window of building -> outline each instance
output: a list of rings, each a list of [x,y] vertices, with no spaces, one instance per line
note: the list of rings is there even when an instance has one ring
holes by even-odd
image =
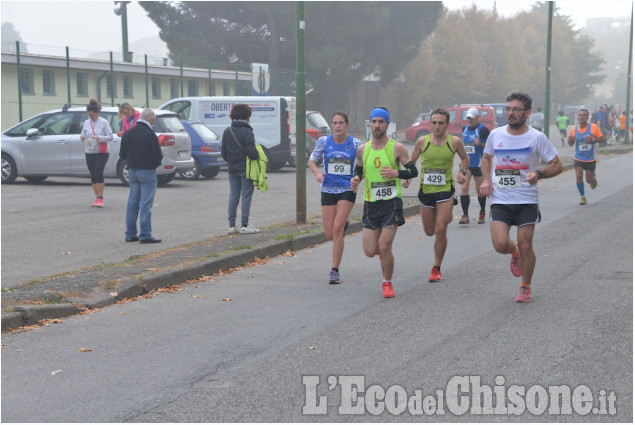
[[[223,94],[224,96],[228,96],[231,94],[230,91],[230,82],[226,81],[224,81],[223,84]]]
[[[43,82],[43,95],[55,95],[56,92],[55,87],[55,75],[54,71],[50,70],[42,70]]]
[[[178,79],[172,78],[170,80],[170,92],[171,98],[175,98],[180,97]]]
[[[188,80],[187,90],[188,96],[198,96],[198,81],[196,80],[190,80],[192,79]]]
[[[159,77],[153,77],[152,80],[152,98],[155,99],[160,99],[161,97],[161,81]]]
[[[21,81],[21,94],[34,94],[34,81],[33,70],[29,68],[21,68],[21,73],[20,77]]]
[[[124,75],[123,78],[123,94],[124,98],[132,98],[133,96],[133,91],[132,76]]]
[[[87,73],[83,72],[77,72],[76,75],[76,82],[77,96],[88,96],[88,77]]]
[[[106,96],[110,98],[117,97],[116,90],[116,76],[112,76],[108,73],[106,80]]]

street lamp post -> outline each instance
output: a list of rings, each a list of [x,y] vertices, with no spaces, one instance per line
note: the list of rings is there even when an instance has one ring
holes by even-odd
[[[117,16],[121,16],[122,22],[122,38],[123,60],[125,62],[132,62],[132,54],[128,50],[128,44],[127,21],[127,5],[131,1],[114,1],[115,5],[114,12]]]

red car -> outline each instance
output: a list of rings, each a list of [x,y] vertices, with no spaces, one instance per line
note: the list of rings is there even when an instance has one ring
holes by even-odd
[[[462,136],[462,128],[469,123],[466,117],[468,109],[475,107],[480,111],[480,123],[487,127],[490,131],[496,127],[495,114],[493,106],[477,105],[456,105],[451,107],[445,108],[450,114],[450,122],[447,131],[447,133],[460,137]],[[427,119],[414,124],[406,130],[406,139],[413,142],[425,135],[431,133],[430,119]]]

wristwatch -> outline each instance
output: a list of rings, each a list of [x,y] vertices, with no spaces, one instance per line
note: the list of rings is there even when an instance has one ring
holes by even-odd
[[[543,178],[543,174],[541,170],[537,170],[536,173],[538,177],[538,179],[542,179]]]
[[[465,169],[463,169],[460,171],[464,174],[462,175],[467,175],[467,169],[463,168]]]

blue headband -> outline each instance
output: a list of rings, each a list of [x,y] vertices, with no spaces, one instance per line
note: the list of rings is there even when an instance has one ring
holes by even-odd
[[[389,112],[384,109],[380,108],[376,108],[371,111],[370,117],[371,121],[374,118],[379,118],[383,119],[388,123],[390,123],[390,119]]]

